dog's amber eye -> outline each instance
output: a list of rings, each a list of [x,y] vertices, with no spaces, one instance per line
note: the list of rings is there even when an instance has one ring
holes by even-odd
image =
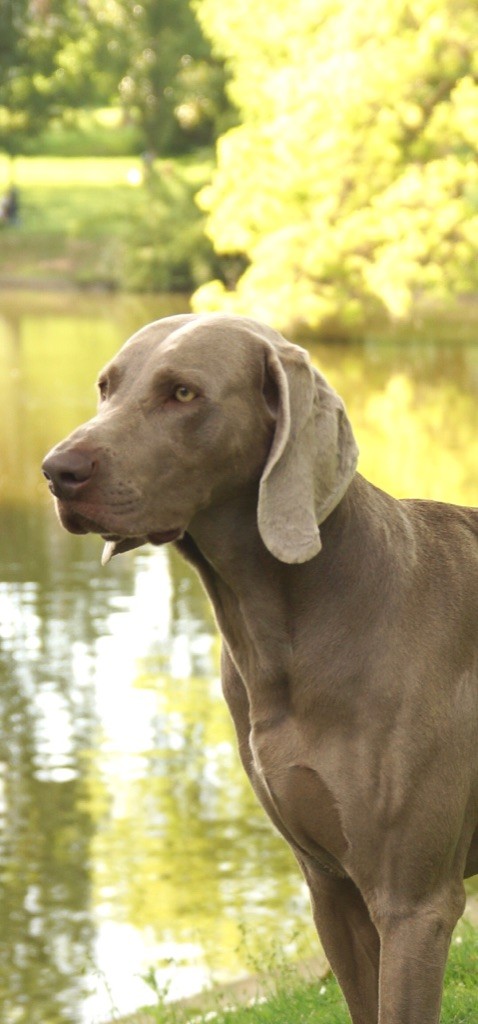
[[[187,403],[193,400],[196,396],[195,392],[185,385],[179,385],[174,392],[174,396],[176,400],[183,403]]]
[[[98,381],[98,389],[101,401],[103,401],[107,398],[108,394],[108,383],[106,379],[103,378]]]

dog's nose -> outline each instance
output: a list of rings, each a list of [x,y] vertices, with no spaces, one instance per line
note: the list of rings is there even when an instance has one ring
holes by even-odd
[[[43,460],[42,471],[48,482],[51,492],[57,497],[66,499],[75,497],[89,482],[93,474],[96,463],[89,453],[76,449],[58,452],[54,450]]]

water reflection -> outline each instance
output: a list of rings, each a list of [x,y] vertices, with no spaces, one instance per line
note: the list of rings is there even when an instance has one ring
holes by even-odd
[[[2,418],[2,451],[0,461],[0,943],[0,1019],[25,1024],[93,1024],[110,1016],[114,1006],[123,1014],[149,997],[140,975],[155,966],[160,984],[172,980],[172,995],[243,964],[240,927],[253,925],[251,943],[272,944],[314,943],[307,898],[287,847],[277,838],[253,798],[239,767],[230,724],[218,684],[218,641],[209,606],[196,577],[171,552],[142,550],[116,559],[104,570],[99,567],[100,543],[96,538],[71,537],[58,528],[37,468],[46,449],[94,410],[93,382],[100,366],[137,325],[171,310],[149,303],[87,298],[69,311],[63,297],[34,297],[33,304],[3,296],[4,317],[0,322],[0,414]],[[312,347],[313,357],[347,401],[362,450],[361,470],[396,494],[412,493],[477,504],[478,347],[469,342],[462,346],[368,344],[356,349]]]
[[[0,988],[4,1020],[54,1022],[79,1020],[79,1010],[86,996],[85,969],[93,942],[91,841],[96,827],[89,800],[88,761],[84,758],[99,723],[94,698],[94,642],[106,626],[105,590],[111,589],[111,579],[102,588],[89,584],[92,565],[84,544],[74,545],[67,559],[54,557],[56,525],[43,512],[8,508],[2,511],[0,539],[1,582],[0,587],[0,656],[1,696],[0,761],[2,769]]]

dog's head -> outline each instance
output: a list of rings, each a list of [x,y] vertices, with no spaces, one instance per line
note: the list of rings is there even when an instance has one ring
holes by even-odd
[[[44,460],[43,470],[55,499],[61,523],[74,533],[96,532],[106,539],[105,558],[148,541],[157,544],[177,540],[187,531],[198,513],[233,499],[248,489],[257,491],[257,521],[262,540],[271,553],[283,562],[304,562],[320,551],[320,525],[342,498],[355,472],[358,451],[341,399],[312,366],[306,352],[263,325],[240,316],[190,314],[158,320],[136,333],[101,373],[98,381],[99,403],[98,414],[55,447]]]

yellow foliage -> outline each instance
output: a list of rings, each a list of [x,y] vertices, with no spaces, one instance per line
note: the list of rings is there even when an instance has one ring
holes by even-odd
[[[250,265],[239,281],[235,298],[215,285],[196,294],[194,308],[236,308],[247,312],[271,309],[273,322],[285,328],[293,321],[318,330],[332,316],[346,324],[363,322],[379,309],[393,318],[405,316],[421,294],[451,296],[478,288],[478,263],[464,244],[478,211],[476,41],[478,34],[478,9],[473,0],[456,5],[450,0],[392,0],[327,0],[319,6],[306,0],[295,2],[196,0],[200,19],[233,71],[232,95],[240,110],[243,123],[219,141],[217,171],[201,202],[209,213],[208,230],[219,253],[246,254]]]

